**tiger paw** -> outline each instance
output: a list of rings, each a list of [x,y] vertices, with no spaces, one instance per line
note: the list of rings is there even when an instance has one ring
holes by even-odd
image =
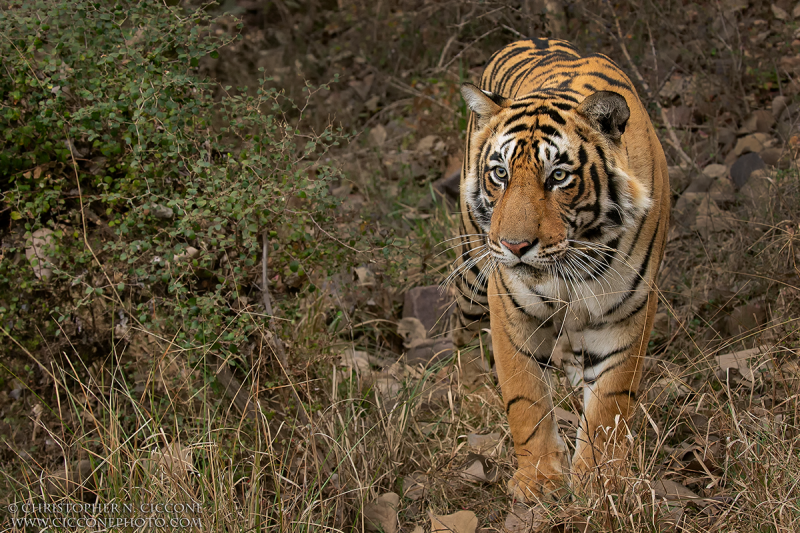
[[[508,482],[508,492],[514,499],[526,502],[531,502],[539,500],[546,501],[558,500],[565,496],[569,493],[569,481],[567,476],[560,472],[555,472],[547,475],[534,467],[520,468]]]

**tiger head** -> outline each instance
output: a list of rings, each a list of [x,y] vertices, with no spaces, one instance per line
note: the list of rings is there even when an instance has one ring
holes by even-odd
[[[627,154],[622,138],[631,113],[626,101],[619,93],[604,91],[595,92],[578,104],[573,95],[542,91],[515,99],[504,98],[470,84],[463,84],[462,93],[468,106],[475,114],[469,147],[464,199],[473,218],[487,236],[487,244],[492,256],[507,267],[526,265],[535,270],[546,270],[565,256],[571,246],[586,243],[615,246],[627,228],[635,226],[650,206],[650,193],[640,181],[627,175],[628,158],[637,154]]]

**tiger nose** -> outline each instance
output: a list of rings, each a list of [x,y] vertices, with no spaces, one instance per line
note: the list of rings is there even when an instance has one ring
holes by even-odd
[[[501,240],[501,244],[510,250],[515,256],[520,257],[526,253],[532,246],[531,242],[524,241],[517,243],[510,243],[504,240]]]

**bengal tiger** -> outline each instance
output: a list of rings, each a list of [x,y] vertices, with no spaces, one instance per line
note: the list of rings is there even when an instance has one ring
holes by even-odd
[[[519,467],[508,483],[510,494],[525,501],[564,493],[572,478],[624,457],[625,422],[634,410],[644,357],[658,304],[654,283],[664,250],[669,220],[670,193],[665,155],[647,113],[627,75],[604,54],[581,55],[566,41],[536,39],[514,42],[494,54],[483,72],[479,87],[465,82],[460,90],[470,112],[460,187],[460,254],[452,275],[457,281],[457,309],[450,323],[455,344],[463,347],[488,321],[497,373]],[[584,405],[571,467],[566,445],[559,434],[549,386],[554,346],[565,335],[582,372]]]

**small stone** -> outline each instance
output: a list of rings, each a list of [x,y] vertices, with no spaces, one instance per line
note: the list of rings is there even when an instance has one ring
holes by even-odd
[[[173,210],[171,208],[163,206],[159,204],[153,204],[151,207],[151,213],[155,218],[163,220],[167,220],[173,218],[174,214]]]
[[[745,184],[739,188],[739,195],[744,202],[756,207],[761,206],[764,202],[768,202],[771,196],[770,187],[770,182],[767,178],[767,176],[763,170],[755,170],[750,175]]]
[[[459,168],[458,170],[440,178],[433,183],[433,188],[443,196],[457,201],[460,197],[460,187],[461,169]]]
[[[690,179],[687,172],[681,166],[669,166],[668,170],[671,190],[679,194],[683,193],[690,183]]]
[[[760,155],[765,164],[772,166],[779,166],[780,159],[783,152],[780,148],[773,147],[762,150],[759,155]]]
[[[741,189],[747,181],[751,174],[756,170],[762,169],[766,167],[765,163],[761,158],[758,153],[747,153],[736,160],[731,167],[730,172],[731,178],[738,189]]]
[[[774,125],[776,120],[771,111],[767,110],[757,110],[753,112],[753,115],[756,119],[756,132],[765,133],[769,133]]]
[[[696,193],[707,192],[713,183],[713,179],[703,173],[694,177],[689,185],[684,192],[684,194],[689,193]]]
[[[387,139],[387,134],[386,130],[382,124],[378,124],[370,131],[369,135],[369,139],[371,144],[376,147],[382,147],[385,143]]]
[[[748,152],[759,152],[764,149],[764,145],[768,137],[760,133],[756,133],[740,138],[737,142],[733,152],[738,156]]]
[[[708,192],[712,200],[716,202],[721,208],[728,208],[735,200],[735,188],[733,182],[726,177],[722,177],[714,181],[714,182]]]
[[[771,109],[773,116],[776,120],[780,119],[782,115],[789,105],[789,100],[786,96],[780,95],[774,98],[771,105]]]
[[[727,174],[728,170],[725,165],[717,164],[709,164],[704,170],[703,168],[703,173],[710,178],[714,179],[723,177]]]
[[[427,365],[451,358],[453,351],[453,341],[449,338],[438,338],[434,339],[425,339],[407,349],[406,354],[406,363],[411,366],[419,364]]]
[[[795,18],[800,18],[800,2],[798,2],[793,9],[792,13],[792,17]]]

